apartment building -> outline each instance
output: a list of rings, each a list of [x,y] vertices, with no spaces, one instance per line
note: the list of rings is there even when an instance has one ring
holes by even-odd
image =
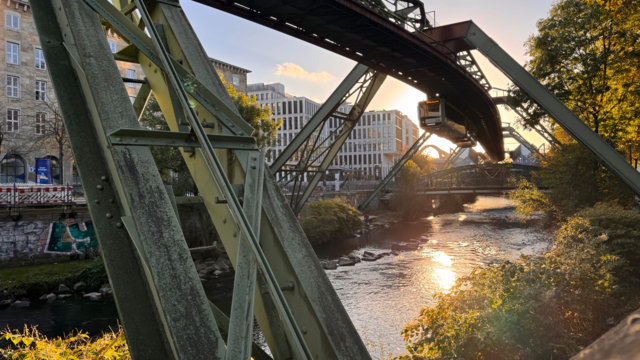
[[[403,154],[417,139],[419,135],[418,127],[408,117],[397,110],[366,111],[332,163],[332,170],[338,170],[344,174],[350,174],[359,179],[371,179],[384,177]],[[286,93],[284,85],[279,83],[269,84],[248,84],[248,95],[255,96],[258,103],[271,109],[274,119],[282,119],[282,126],[277,134],[276,144],[267,150],[267,161],[272,163],[322,105],[304,97],[293,96]],[[320,135],[321,139],[325,139],[340,126],[339,119],[329,118],[328,123],[323,129]],[[345,104],[337,110],[346,114],[351,110],[351,105]]]

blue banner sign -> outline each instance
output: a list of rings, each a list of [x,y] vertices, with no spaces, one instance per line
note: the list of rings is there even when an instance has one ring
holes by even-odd
[[[51,180],[50,161],[49,159],[36,158],[36,184],[51,184]]]

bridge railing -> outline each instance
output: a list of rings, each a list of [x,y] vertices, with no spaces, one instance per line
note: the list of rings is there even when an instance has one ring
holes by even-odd
[[[11,184],[0,184],[0,206],[13,206],[36,205],[62,204],[74,202],[73,195],[73,187],[68,185],[30,184],[22,184],[15,183]]]

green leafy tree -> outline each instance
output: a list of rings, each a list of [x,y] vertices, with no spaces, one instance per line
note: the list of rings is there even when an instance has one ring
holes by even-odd
[[[640,42],[637,32],[640,27],[640,0],[562,0],[554,4],[548,17],[538,22],[539,34],[531,37],[528,42],[531,59],[528,65],[529,71],[553,92],[597,133],[602,136],[619,150],[626,153],[630,145],[636,157],[640,138]],[[540,121],[543,114],[538,110],[524,122],[530,124]]]
[[[254,136],[259,147],[264,148],[273,145],[279,128],[283,124],[281,119],[274,120],[270,118],[272,114],[269,108],[260,106],[254,96],[250,97],[243,93],[238,91],[233,85],[225,81],[223,76],[220,72],[219,75],[229,95],[232,99],[238,110],[242,118],[250,124],[256,130]]]
[[[341,199],[337,198],[336,199],[322,200],[310,203],[306,206],[301,219],[301,225],[312,245],[321,245],[333,240],[340,240],[349,237],[362,227],[363,223],[359,216],[359,211]]]

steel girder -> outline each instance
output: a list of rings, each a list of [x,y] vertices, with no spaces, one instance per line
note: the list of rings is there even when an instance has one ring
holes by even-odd
[[[265,171],[262,153],[245,143],[252,129],[238,114],[183,13],[177,1],[116,1],[122,12],[105,0],[40,0],[31,2],[80,173],[86,188],[90,211],[96,228],[119,312],[134,359],[249,358],[253,315],[257,318],[272,353],[277,358],[370,358],[366,350],[273,177]],[[147,148],[117,137],[136,127],[140,104],[133,111],[105,39],[98,14],[116,31],[132,44],[126,51],[130,59],[137,59],[172,131],[187,131],[192,139],[180,139],[184,134],[155,136],[128,133],[168,145],[182,146],[181,151],[207,209],[236,269],[236,276],[230,320],[208,303],[192,262],[173,207]],[[230,149],[221,144],[213,145],[223,134]],[[227,336],[226,347],[218,327],[223,327]],[[242,198],[234,190],[242,187]],[[264,354],[254,352],[254,357],[263,358]]]
[[[538,104],[570,135],[594,154],[599,161],[611,171],[636,193],[640,196],[640,173],[635,169],[612,147],[579,118],[505,51],[472,21],[464,24],[466,28],[462,37],[469,47],[478,50],[506,75],[509,79]]]
[[[300,213],[315,188],[333,160],[354,129],[361,116],[386,78],[385,74],[376,71],[358,63],[344,80],[284,150],[271,166],[271,170],[282,174],[284,186],[293,182],[293,189],[290,200],[291,206],[295,213]],[[348,114],[338,114],[335,110],[353,96],[357,97]],[[337,121],[342,120],[341,124],[323,138],[322,133],[331,116]],[[299,157],[298,162],[290,169],[285,169],[286,163],[291,161],[296,153]],[[308,173],[312,176],[305,184],[304,179]]]
[[[391,180],[410,159],[421,149],[423,144],[429,139],[432,134],[430,133],[424,132],[405,153],[394,165],[387,175],[376,187],[361,204],[359,204],[358,208],[360,211],[364,211],[370,203],[378,194]]]

